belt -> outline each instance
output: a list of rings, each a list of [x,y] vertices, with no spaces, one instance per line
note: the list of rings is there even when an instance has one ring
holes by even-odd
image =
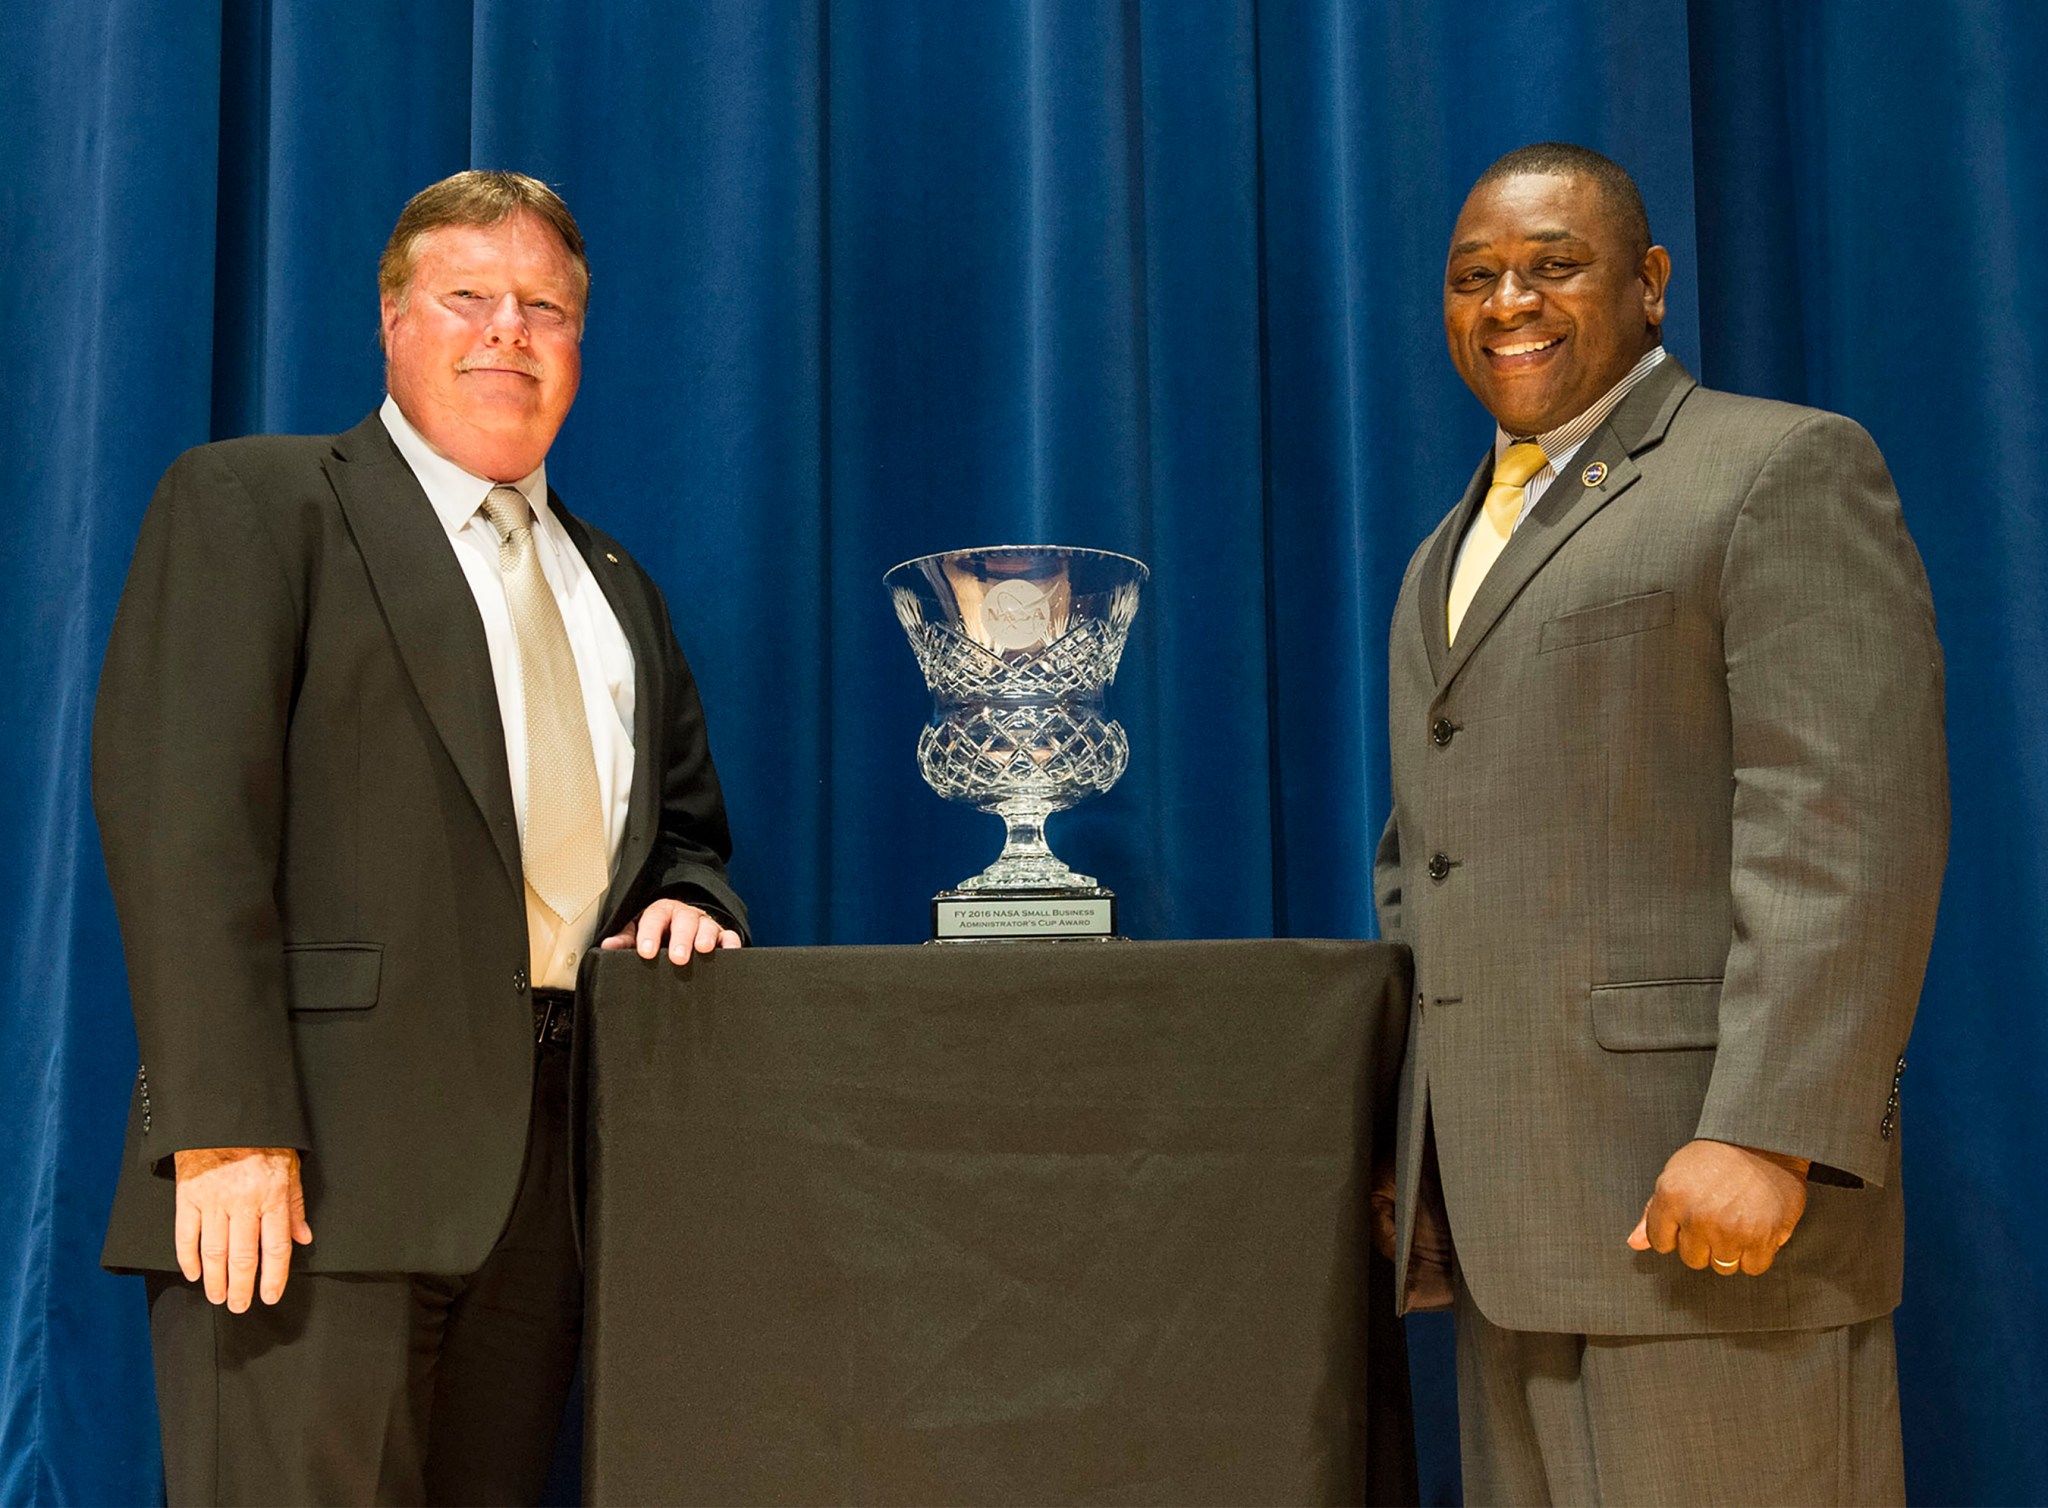
[[[575,995],[573,991],[547,988],[534,988],[531,992],[536,1046],[565,1045],[572,1037],[575,1011]]]

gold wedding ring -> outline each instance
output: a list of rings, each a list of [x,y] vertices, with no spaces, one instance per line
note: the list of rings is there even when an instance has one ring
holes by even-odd
[[[1725,1262],[1720,1259],[1710,1257],[1710,1261],[1716,1270],[1724,1272],[1733,1272],[1740,1266],[1740,1259]]]

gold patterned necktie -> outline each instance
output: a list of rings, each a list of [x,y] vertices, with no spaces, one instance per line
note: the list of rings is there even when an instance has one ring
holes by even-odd
[[[529,503],[516,488],[494,486],[481,509],[500,537],[499,566],[517,646],[525,721],[526,819],[522,847],[526,883],[550,911],[566,922],[578,916],[607,887],[609,864],[595,765],[580,681],[558,604],[539,563]]]
[[[1548,463],[1540,444],[1528,440],[1510,446],[1498,459],[1480,514],[1472,526],[1455,570],[1448,597],[1448,639],[1452,643],[1479,587],[1509,541],[1525,503],[1527,482]]]

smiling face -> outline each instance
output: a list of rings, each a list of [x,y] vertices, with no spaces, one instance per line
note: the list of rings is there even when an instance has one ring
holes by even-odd
[[[1453,233],[1444,289],[1444,319],[1450,355],[1461,377],[1509,435],[1538,435],[1576,417],[1609,391],[1659,339],[1671,261],[1663,247],[1639,248],[1595,181],[1532,172],[1480,184],[1467,199]]]
[[[554,229],[523,210],[492,226],[443,226],[420,235],[411,279],[400,296],[385,295],[381,304],[388,390],[406,417],[433,448],[469,472],[493,481],[514,481],[538,467],[570,409],[580,378],[583,284],[576,264]]]

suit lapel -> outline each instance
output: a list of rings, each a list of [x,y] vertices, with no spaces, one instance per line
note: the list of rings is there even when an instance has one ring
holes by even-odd
[[[1569,473],[1554,480],[1525,522],[1519,527],[1472,599],[1439,683],[1454,676],[1491,631],[1508,607],[1568,538],[1634,482],[1639,473],[1608,425],[1600,426],[1573,457]],[[1589,487],[1581,480],[1595,464],[1603,467],[1604,480]]]
[[[1556,478],[1506,547],[1473,598],[1454,644],[1436,670],[1439,687],[1457,674],[1521,592],[1573,534],[1634,484],[1641,474],[1632,457],[1660,442],[1677,407],[1696,384],[1676,359],[1669,357],[1638,384],[1570,459],[1566,473]],[[1449,578],[1448,565],[1435,601],[1440,638]],[[1474,503],[1470,488],[1457,517],[1468,522]],[[1461,523],[1446,554],[1455,559],[1455,541],[1464,535]]]
[[[336,440],[333,454],[323,461],[402,662],[427,713],[471,795],[485,816],[510,880],[522,883],[516,817],[489,653],[476,603],[438,517],[375,414]]]
[[[632,589],[617,552],[600,546],[589,527],[567,510],[550,487],[549,504],[599,584],[632,650],[635,669],[632,790],[611,893],[603,906],[605,927],[616,921],[611,912],[645,866],[657,831],[660,794],[656,781],[662,763],[657,748],[656,730],[663,725],[663,710],[655,704],[663,682],[655,673],[663,654],[662,631],[643,593]]]

